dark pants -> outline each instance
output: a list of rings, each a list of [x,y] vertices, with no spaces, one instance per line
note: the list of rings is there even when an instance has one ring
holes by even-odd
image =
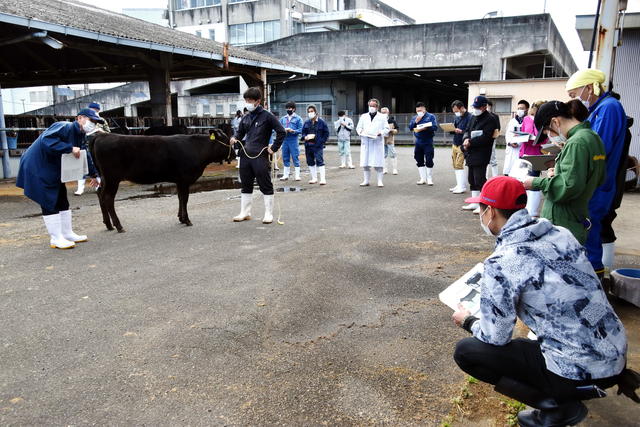
[[[503,377],[507,377],[528,385],[539,391],[545,395],[553,398],[559,403],[577,400],[576,387],[584,385],[595,384],[604,389],[611,387],[617,382],[617,376],[596,380],[578,381],[561,377],[546,369],[546,365],[538,342],[533,340],[518,338],[503,346],[494,346],[483,342],[474,337],[462,339],[457,343],[454,355],[454,360],[463,371],[477,379],[495,385]]]
[[[606,216],[602,219],[601,224],[602,227],[601,234],[602,243],[611,243],[615,242],[617,238],[613,228],[612,223],[617,216],[616,210],[612,208]]]
[[[42,211],[42,215],[47,216],[45,215],[50,215],[57,214],[61,211],[69,210],[69,204],[67,196],[67,191],[66,187],[64,183],[60,183],[57,200],[55,205],[54,210],[49,210],[42,206],[41,205]]]
[[[434,148],[432,144],[416,143],[414,150],[414,158],[418,167],[424,167],[433,168],[434,164],[433,162],[434,154]]]
[[[274,193],[273,187],[270,174],[270,163],[268,157],[264,154],[255,159],[251,159],[243,154],[241,158],[239,171],[241,184],[241,193],[250,194],[253,192],[254,179],[258,184],[261,192],[265,195],[273,195]]]
[[[488,164],[477,166],[473,166],[469,165],[468,167],[469,171],[468,175],[468,179],[470,186],[471,191],[481,191],[482,188],[486,181],[486,169]]]
[[[305,144],[305,149],[306,161],[308,166],[323,166],[325,165],[323,157],[323,153],[324,145],[316,143],[314,144]]]

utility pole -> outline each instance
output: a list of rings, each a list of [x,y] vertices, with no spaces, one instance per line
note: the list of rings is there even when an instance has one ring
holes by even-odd
[[[609,86],[612,81],[615,62],[615,49],[619,41],[619,19],[621,11],[626,10],[627,4],[627,0],[602,0],[599,12],[600,18],[595,36],[597,37],[595,49],[596,53],[595,60],[595,67],[605,73],[605,85]]]

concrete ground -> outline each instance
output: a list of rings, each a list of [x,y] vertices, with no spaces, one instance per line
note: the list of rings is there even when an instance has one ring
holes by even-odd
[[[177,222],[177,196],[150,197],[146,187],[125,185],[115,206],[127,233],[108,232],[103,226],[95,194],[71,197],[76,231],[88,234],[90,240],[69,251],[50,250],[38,207],[11,189],[11,183],[0,184],[0,363],[0,424],[5,425],[277,425],[361,425],[365,424],[438,425],[454,409],[453,401],[465,379],[451,359],[455,341],[467,335],[450,321],[451,310],[437,300],[438,292],[490,253],[494,242],[481,231],[477,216],[459,210],[464,197],[447,192],[454,183],[449,149],[436,149],[435,186],[415,186],[417,175],[410,148],[400,147],[400,175],[386,175],[384,188],[360,188],[361,170],[338,170],[335,146],[327,149],[327,187],[289,181],[291,191],[276,194],[284,225],[262,225],[262,197],[255,195],[252,221],[232,224],[231,217],[239,211],[239,189],[192,193],[188,209],[194,227],[184,227]],[[607,398],[591,404],[591,418],[599,425],[622,425],[606,404],[613,401],[623,420],[640,420],[638,408],[630,400]],[[630,194],[620,212],[626,250],[640,250],[637,237],[640,194]],[[640,309],[624,304],[624,323],[637,321]],[[639,370],[637,326],[629,364]],[[625,255],[625,262],[637,265],[637,256]]]

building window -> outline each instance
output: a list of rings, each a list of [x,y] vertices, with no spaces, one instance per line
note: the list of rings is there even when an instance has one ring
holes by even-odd
[[[493,103],[492,112],[498,114],[507,114],[512,112],[511,109],[512,98],[489,98]]]
[[[173,0],[175,1],[174,5],[176,10],[181,10],[209,6],[216,6],[221,4],[221,0]]]
[[[209,39],[211,40],[215,40],[215,29],[209,29]]]
[[[221,116],[222,116],[224,112],[223,105],[219,104],[217,104],[216,107],[216,115]]]
[[[229,108],[231,117],[232,116],[235,115],[235,114],[237,110],[237,104],[230,104]]]
[[[203,115],[210,115],[210,105],[208,104],[203,104]]]
[[[280,38],[280,20],[274,20],[272,21],[267,21],[233,25],[229,25],[230,35],[230,43],[235,45],[258,44],[268,42]]]
[[[195,33],[196,36],[198,37],[202,37],[202,32],[200,30],[196,30]]]

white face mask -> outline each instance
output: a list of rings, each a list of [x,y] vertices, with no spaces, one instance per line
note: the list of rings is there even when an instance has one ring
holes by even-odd
[[[482,114],[484,112],[480,109],[475,109],[475,107],[472,111],[472,113],[474,116],[478,116]]]
[[[87,119],[83,126],[83,130],[88,134],[94,131],[95,131],[96,127],[95,123]]]
[[[556,144],[562,144],[566,143],[567,140],[565,136],[560,132],[559,127],[558,130],[553,129],[552,128],[553,132],[557,133],[557,136],[552,136],[548,135],[549,141]]]
[[[494,236],[493,232],[490,230],[489,225],[489,223],[490,225],[492,220],[490,220],[488,224],[485,225],[482,220],[483,215],[487,212],[489,208],[487,207],[480,215],[479,220],[480,218],[480,224],[484,232],[489,236]]]
[[[417,112],[417,117],[422,118],[420,117],[424,116],[425,113],[421,111],[419,112]]]
[[[577,96],[577,99],[580,100],[587,109],[590,107],[590,102],[587,97],[587,100],[583,100],[581,97],[587,87],[588,86],[584,86],[580,94],[580,95]]]
[[[378,113],[377,112],[377,107],[369,107],[368,109],[370,114]]]
[[[525,110],[519,109],[517,111],[517,116],[520,117],[524,117],[525,115]]]
[[[316,117],[316,113],[314,112],[310,112],[309,111],[308,116],[310,119],[314,119]]]
[[[255,105],[252,103],[247,102],[245,105],[245,108],[250,112],[254,111],[256,109],[256,105]]]
[[[461,117],[462,113],[458,111],[459,112],[456,112],[454,113],[456,117]]]

